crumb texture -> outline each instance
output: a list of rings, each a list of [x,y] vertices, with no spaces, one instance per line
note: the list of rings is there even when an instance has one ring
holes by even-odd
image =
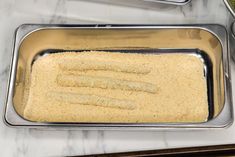
[[[205,122],[208,116],[208,106],[206,80],[204,76],[204,71],[203,62],[197,57],[192,55],[180,53],[164,54],[159,55],[151,54],[123,53],[95,51],[87,52],[67,52],[51,54],[41,57],[34,62],[29,87],[23,115],[26,119],[33,121],[46,122],[84,122],[137,123],[176,122]]]
[[[69,75],[60,75],[57,77],[58,85],[60,85],[66,87],[88,87],[92,88],[111,89],[129,90],[132,91],[139,91],[152,93],[156,93],[156,85],[155,85],[151,83],[144,83],[135,81],[131,81],[119,79],[104,77],[93,76]]]

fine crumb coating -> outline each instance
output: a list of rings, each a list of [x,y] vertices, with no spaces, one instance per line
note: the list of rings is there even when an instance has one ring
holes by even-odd
[[[91,105],[98,106],[115,108],[126,109],[132,110],[132,109],[136,108],[136,106],[134,102],[127,100],[121,100],[108,97],[104,97],[95,95],[81,94],[74,93],[68,92],[56,92],[48,91],[50,92],[46,95],[51,99],[53,99],[57,101],[68,103],[86,105]]]
[[[124,72],[129,73],[144,74],[148,74],[151,70],[147,67],[144,65],[133,64],[129,64],[121,62],[109,62],[105,61],[99,62],[101,61],[95,61],[91,62],[88,60],[78,60],[75,62],[63,62],[59,64],[60,68],[64,70],[76,70],[80,71],[99,70],[109,71]]]
[[[156,93],[156,89],[157,90],[155,85],[151,83],[140,82],[136,81],[131,81],[119,79],[112,78],[106,77],[91,76],[77,75],[58,75],[57,80],[58,85],[70,87],[89,87],[93,88],[110,89],[117,89],[135,91],[140,91],[152,93]]]
[[[179,122],[203,122],[207,120],[208,114],[208,107],[206,79],[204,75],[204,65],[201,59],[193,55],[182,53],[173,53],[157,55],[153,54],[121,53],[115,52],[90,51],[88,52],[67,52],[50,54],[37,59],[32,66],[32,70],[31,79],[28,90],[25,95],[26,100],[23,117],[31,121],[46,122],[65,122],[120,123],[138,123]]]

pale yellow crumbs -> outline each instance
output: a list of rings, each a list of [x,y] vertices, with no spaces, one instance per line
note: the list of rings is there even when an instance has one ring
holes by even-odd
[[[206,79],[204,75],[204,65],[200,58],[192,55],[180,53],[163,54],[159,55],[153,54],[121,53],[93,51],[87,52],[67,52],[50,54],[37,59],[32,66],[32,73],[28,92],[23,114],[24,118],[32,121],[47,122],[90,122],[97,123],[101,122],[106,123],[146,123],[169,122],[203,122],[207,120],[208,114],[208,107]]]

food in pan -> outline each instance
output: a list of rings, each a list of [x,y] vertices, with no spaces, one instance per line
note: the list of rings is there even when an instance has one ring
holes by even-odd
[[[202,61],[199,57],[193,55],[182,53],[151,54],[129,53],[108,52],[100,51],[90,51],[88,52],[66,52],[49,54],[41,57],[33,63],[31,79],[29,86],[28,94],[25,94],[25,107],[23,115],[26,119],[33,121],[46,122],[83,122],[124,123],[145,123],[168,122],[203,122],[207,120],[208,114],[208,107],[206,79],[204,75],[204,65]]]
[[[80,75],[76,76],[72,75],[58,75],[57,79],[58,83],[58,85],[72,87],[88,87],[92,88],[111,89],[116,89],[134,91],[139,91],[152,93],[156,93],[156,85],[149,83],[137,81],[132,81],[107,77],[92,76]]]

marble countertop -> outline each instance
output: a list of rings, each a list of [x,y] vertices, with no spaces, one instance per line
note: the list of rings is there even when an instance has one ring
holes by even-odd
[[[186,6],[180,6],[162,5],[156,6],[156,9],[147,9],[96,3],[78,0],[23,0],[19,1],[15,0],[0,0],[0,78],[1,82],[0,91],[0,114],[3,115],[9,69],[12,54],[13,38],[14,31],[20,24],[27,23],[63,23],[85,24],[89,23],[96,24],[111,24],[178,24],[201,23],[218,23],[229,27],[231,23],[231,17],[222,0],[194,0]],[[52,131],[22,128],[18,129],[8,127],[0,120],[0,148],[1,156],[51,156],[78,155],[100,153],[131,151],[194,146],[203,145],[210,145],[235,143],[235,123],[229,129],[200,131],[182,131],[172,132],[163,131],[159,132],[155,131],[85,131],[72,130],[70,131],[60,130]],[[231,67],[232,75],[235,75],[235,66],[232,61]],[[233,76],[233,90],[235,89],[235,76]]]

